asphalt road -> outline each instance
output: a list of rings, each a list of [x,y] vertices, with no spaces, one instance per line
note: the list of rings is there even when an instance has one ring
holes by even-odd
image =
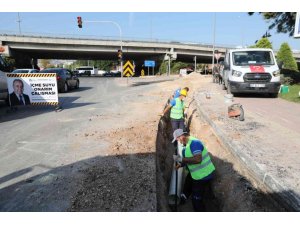
[[[90,131],[96,127],[99,132],[106,133],[116,128],[126,127],[128,121],[135,119],[131,117],[128,102],[138,98],[140,94],[150,89],[151,85],[131,87],[127,87],[125,78],[121,81],[117,79],[121,85],[116,85],[114,78],[90,78],[80,78],[81,84],[79,90],[73,90],[67,93],[59,94],[59,99],[63,110],[56,113],[53,107],[29,108],[22,108],[15,112],[6,113],[8,108],[1,104],[0,109],[0,125],[1,129],[0,142],[0,211],[64,211],[70,207],[70,201],[66,201],[73,193],[76,178],[81,178],[80,170],[90,163],[92,164],[95,158],[101,156],[107,156],[107,141],[98,141],[88,137]]]

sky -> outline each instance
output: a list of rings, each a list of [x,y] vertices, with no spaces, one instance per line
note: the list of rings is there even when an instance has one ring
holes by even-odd
[[[61,36],[81,37],[86,36],[100,38],[119,38],[119,32],[117,27],[109,23],[85,23],[84,20],[115,21],[121,26],[123,39],[144,40],[151,40],[172,41],[211,44],[213,42],[213,28],[214,14],[216,15],[215,38],[215,43],[218,45],[232,46],[251,45],[265,33],[269,25],[258,13],[250,17],[246,12],[238,13],[211,13],[207,12],[191,13],[173,13],[169,12],[163,13],[133,13],[127,12],[119,13],[107,13],[103,12],[95,13],[83,12],[67,13],[61,13],[57,12],[51,13],[28,13],[20,12],[21,28],[21,34],[45,34]],[[14,12],[6,13],[1,12],[0,15],[0,33],[19,33],[19,27],[17,22],[18,13]],[[286,42],[290,45],[293,50],[300,50],[300,39],[295,39],[287,34],[278,34],[275,30],[271,30],[272,37],[269,37],[274,49],[279,49],[281,43]],[[83,28],[79,29],[77,25],[77,16],[81,16],[83,21]]]

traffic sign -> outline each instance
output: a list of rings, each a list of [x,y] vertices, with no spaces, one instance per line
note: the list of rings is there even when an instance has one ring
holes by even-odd
[[[129,76],[133,76],[134,74],[134,68],[132,63],[128,60],[124,65],[123,68],[123,75],[129,77]]]
[[[155,61],[145,60],[144,65],[147,67],[155,67]]]

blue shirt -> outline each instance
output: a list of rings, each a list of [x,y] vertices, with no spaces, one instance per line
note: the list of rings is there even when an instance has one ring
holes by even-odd
[[[179,97],[180,95],[181,88],[180,88],[176,90],[175,89],[174,95],[174,99]]]
[[[193,140],[190,146],[191,151],[193,156],[197,155],[202,154],[202,152],[204,149],[204,147],[201,141],[199,140]],[[209,180],[213,178],[213,174],[211,174],[201,179],[202,180]],[[185,157],[185,153],[186,149],[184,148],[182,152],[183,157]]]
[[[193,140],[190,146],[191,151],[194,157],[196,155],[202,154],[202,150],[203,152],[204,147],[201,141],[199,140]],[[184,147],[182,154],[183,152],[183,157],[185,157],[185,150],[186,150]]]
[[[175,98],[171,100],[170,103],[170,104],[172,107],[176,105],[176,101]]]

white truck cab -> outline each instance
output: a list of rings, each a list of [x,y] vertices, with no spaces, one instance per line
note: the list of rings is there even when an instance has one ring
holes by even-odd
[[[271,49],[253,48],[249,48],[247,49],[235,49],[227,50],[224,61],[224,67],[222,76],[224,85],[228,93],[232,93],[233,95],[239,93],[267,93],[273,96],[273,97],[277,97],[280,87],[280,71],[278,66],[273,52]]]

